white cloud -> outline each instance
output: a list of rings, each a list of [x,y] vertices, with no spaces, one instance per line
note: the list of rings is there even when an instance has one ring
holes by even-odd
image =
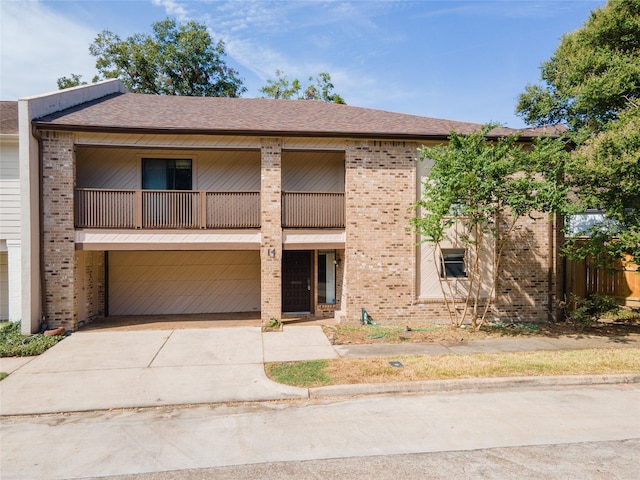
[[[189,15],[188,11],[184,5],[174,0],[152,0],[152,2],[155,6],[159,6],[164,8],[168,16],[174,17],[181,22],[189,20]]]
[[[72,73],[80,74],[89,82],[95,73],[95,61],[87,49],[94,39],[96,32],[53,12],[37,1],[3,1],[0,4],[0,99],[11,100],[57,90],[56,80],[60,77],[68,76]]]

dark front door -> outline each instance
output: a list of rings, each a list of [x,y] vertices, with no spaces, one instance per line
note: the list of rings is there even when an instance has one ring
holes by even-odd
[[[288,251],[284,250],[283,256],[282,308],[284,312],[310,312],[311,304],[311,262],[312,258],[311,251]]]

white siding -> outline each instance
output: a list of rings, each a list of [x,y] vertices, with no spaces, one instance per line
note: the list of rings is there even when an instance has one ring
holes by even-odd
[[[5,239],[16,239],[20,238],[20,191],[18,141],[5,141],[4,139],[0,145],[0,238]]]
[[[78,188],[141,189],[141,158],[192,158],[194,171],[193,190],[230,191],[260,191],[260,152],[251,150],[201,150],[197,151],[181,150],[150,150],[131,148],[100,148],[78,147],[76,157],[76,184]]]
[[[107,148],[90,149],[78,147],[76,153],[76,186],[80,188],[140,189],[140,175],[137,158],[134,150],[129,149]]]
[[[260,191],[261,160],[260,151],[208,151],[198,152],[196,167],[197,180],[194,184],[194,189],[213,191]]]
[[[192,251],[180,252],[158,251],[111,251],[109,255],[109,315],[141,315],[246,312],[260,310],[260,260],[258,251]]]
[[[345,157],[344,152],[337,152],[283,151],[282,156],[282,191],[323,192],[344,192],[345,178]]]

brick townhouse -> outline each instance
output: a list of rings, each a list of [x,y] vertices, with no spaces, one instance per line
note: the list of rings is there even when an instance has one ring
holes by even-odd
[[[334,316],[343,322],[359,322],[362,307],[379,322],[438,321],[447,319],[430,250],[407,228],[427,165],[416,160],[419,146],[445,142],[451,130],[469,134],[480,125],[311,101],[154,96],[128,93],[119,81],[114,80],[19,100],[21,169],[23,330],[37,331],[41,320],[73,331],[86,322],[124,315],[174,315],[242,312],[265,321],[290,315]],[[556,290],[555,223],[545,218],[523,224],[518,241],[511,243],[503,265],[503,279],[495,293],[496,315],[532,319],[547,319]],[[505,135],[514,130],[500,127],[492,135]],[[530,141],[535,132],[524,132],[522,142]]]

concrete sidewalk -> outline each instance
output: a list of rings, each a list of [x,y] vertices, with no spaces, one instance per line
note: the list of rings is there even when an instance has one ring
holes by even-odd
[[[325,395],[394,392],[454,388],[477,384],[484,380],[460,381],[457,387],[451,382],[442,385],[431,382],[411,382],[411,384],[352,385],[314,389],[290,387],[273,382],[266,377],[263,362],[402,355],[572,349],[589,348],[640,348],[640,335],[618,338],[575,337],[555,338],[501,338],[464,342],[455,345],[435,344],[363,345],[332,346],[319,326],[286,326],[282,332],[263,333],[259,327],[241,327],[210,329],[80,332],[75,333],[38,357],[14,359],[0,359],[0,371],[11,373],[0,385],[0,415],[35,414],[188,404],[273,400],[316,397]],[[611,378],[615,382],[640,381],[640,375]],[[493,379],[490,385],[505,386],[505,379]]]

